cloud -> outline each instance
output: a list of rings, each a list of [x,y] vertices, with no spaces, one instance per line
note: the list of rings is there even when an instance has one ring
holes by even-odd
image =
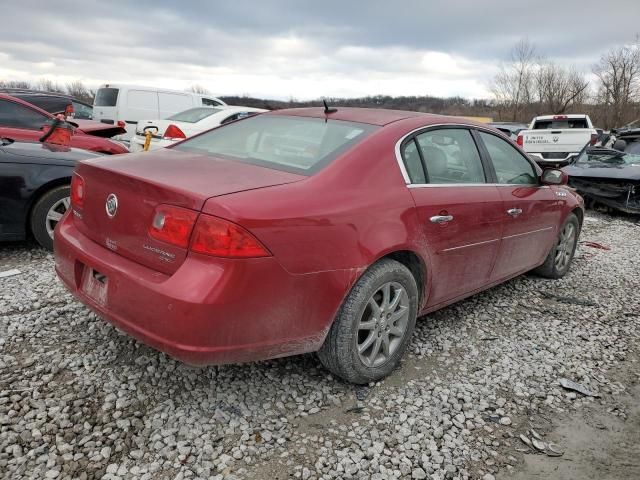
[[[78,78],[93,86],[108,82],[127,82],[182,89],[198,82],[218,94],[245,94],[281,98],[294,97],[304,99],[325,96],[357,96],[370,94],[487,96],[487,83],[516,40],[526,36],[546,55],[562,63],[574,63],[586,71],[608,47],[633,40],[640,7],[633,1],[617,1],[601,6],[615,21],[607,22],[594,7],[585,6],[585,1],[539,2],[534,6],[493,1],[464,1],[432,2],[408,0],[402,2],[325,0],[319,2],[286,0],[217,2],[205,1],[86,1],[78,3],[67,0],[52,2],[25,0],[3,11],[3,27],[0,31],[0,79],[47,78],[63,83]]]

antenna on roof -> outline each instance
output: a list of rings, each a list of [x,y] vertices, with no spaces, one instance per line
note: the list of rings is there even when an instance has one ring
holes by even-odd
[[[338,109],[333,107],[329,107],[325,99],[323,99],[324,109],[324,113],[327,114],[334,113],[338,111]]]

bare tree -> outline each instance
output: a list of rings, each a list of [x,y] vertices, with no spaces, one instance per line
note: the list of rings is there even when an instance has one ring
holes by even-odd
[[[589,85],[589,81],[581,74],[571,67],[567,68],[545,60],[541,60],[534,74],[534,88],[536,100],[540,109],[540,113],[558,114],[565,113],[570,106],[581,105],[585,101]]]
[[[42,78],[36,83],[35,88],[43,91],[57,93],[65,93],[64,88],[56,82],[46,78]]]
[[[203,86],[198,84],[195,84],[190,87],[189,87],[188,91],[198,94],[209,94],[211,93],[207,88]]]
[[[89,89],[79,80],[74,81],[66,85],[66,93],[80,100],[84,101],[88,103],[93,103],[94,93]]]
[[[524,117],[523,107],[529,104],[531,99],[533,76],[536,60],[536,49],[527,39],[522,39],[515,45],[510,54],[510,61],[502,64],[499,71],[494,78],[490,88],[495,98],[497,104],[513,122]]]
[[[619,127],[631,120],[636,113],[633,103],[639,101],[640,91],[640,40],[637,36],[634,44],[613,48],[602,55],[599,62],[593,66],[593,72],[597,79],[597,90],[598,100],[606,106],[608,114],[605,120],[607,128]]]
[[[1,81],[0,79],[0,87],[3,88],[31,89],[31,84],[27,81],[14,80],[6,81]]]

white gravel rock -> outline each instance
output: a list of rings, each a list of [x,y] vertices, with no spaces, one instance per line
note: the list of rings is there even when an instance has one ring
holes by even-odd
[[[609,381],[609,371],[628,367],[627,353],[640,345],[640,317],[629,314],[640,310],[640,266],[638,226],[625,219],[589,213],[581,239],[612,246],[610,251],[580,246],[570,275],[554,282],[526,275],[420,319],[403,365],[388,379],[357,390],[328,374],[313,355],[250,364],[192,369],[123,335],[72,298],[55,278],[52,256],[30,245],[0,245],[0,270],[19,269],[21,274],[0,279],[0,470],[6,478],[120,478],[215,479],[273,478],[276,471],[280,478],[465,479],[474,478],[479,464],[490,480],[501,465],[516,463],[514,445],[521,445],[512,423],[539,413],[558,415],[593,401],[562,390],[557,379],[567,377],[604,396],[599,401],[607,402],[621,387]]]

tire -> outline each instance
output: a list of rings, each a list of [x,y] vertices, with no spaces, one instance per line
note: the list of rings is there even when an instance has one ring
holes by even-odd
[[[353,287],[340,309],[328,334],[318,354],[321,362],[331,372],[349,382],[363,384],[380,379],[390,374],[398,365],[406,349],[415,326],[418,304],[418,287],[414,277],[408,268],[395,260],[383,259],[369,268]],[[379,350],[377,355],[373,353],[377,345]],[[365,348],[367,342],[372,342]],[[377,311],[372,302],[378,307]],[[363,349],[361,354],[358,347]]]
[[[580,224],[576,215],[572,213],[567,218],[561,229],[557,239],[550,251],[544,263],[540,266],[533,270],[534,273],[543,277],[553,279],[558,279],[563,277],[568,273],[576,248],[580,231]],[[571,241],[565,239],[569,229],[573,232]],[[562,257],[563,261],[558,261]]]
[[[31,230],[37,242],[44,248],[50,251],[53,251],[53,229],[64,213],[69,207],[70,187],[66,185],[54,188],[43,195],[39,198],[32,210],[30,220]]]

